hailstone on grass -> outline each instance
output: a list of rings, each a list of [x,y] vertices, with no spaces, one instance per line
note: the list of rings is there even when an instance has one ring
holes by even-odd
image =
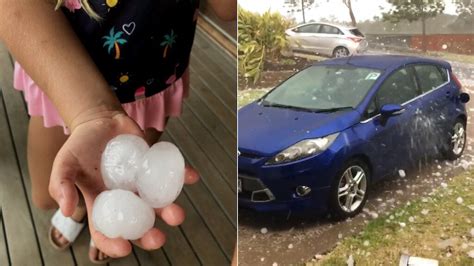
[[[102,155],[101,164],[101,171],[104,183],[108,189],[122,189],[135,192],[137,191],[135,183],[136,177],[136,173],[143,157],[149,147],[145,140],[137,136],[129,134],[121,134],[109,141]]]
[[[177,198],[181,191],[184,183],[185,165],[184,159],[180,151],[174,144],[167,142],[158,142],[151,147],[144,155],[137,174],[136,185],[139,194],[142,199],[154,208],[162,208],[172,203]]]
[[[116,238],[120,237],[124,239],[135,240],[140,238],[149,230],[153,227],[155,220],[155,211],[134,193],[126,190],[116,189],[118,190],[103,191],[94,201],[92,213],[92,218],[95,229],[97,230],[109,238]]]

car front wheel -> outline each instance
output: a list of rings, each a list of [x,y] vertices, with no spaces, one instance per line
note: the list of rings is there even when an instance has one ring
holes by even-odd
[[[340,174],[336,177],[331,188],[330,209],[335,218],[342,219],[354,216],[360,212],[364,206],[366,202],[368,194],[367,191],[369,183],[369,171],[367,165],[363,162],[359,160],[351,160]]]
[[[466,129],[465,122],[461,119],[457,119],[452,128],[450,133],[449,134],[449,142],[448,149],[446,152],[446,158],[450,160],[454,160],[460,157],[461,157],[462,154],[465,148],[467,134],[466,133]]]

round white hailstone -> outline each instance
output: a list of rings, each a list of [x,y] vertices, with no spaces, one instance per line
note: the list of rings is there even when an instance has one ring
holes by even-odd
[[[420,212],[424,215],[426,215],[430,212],[428,211],[430,210],[424,209]]]
[[[474,228],[471,228],[470,233],[471,237],[474,238]]]
[[[136,175],[139,165],[143,156],[149,148],[149,147],[145,140],[137,136],[128,134],[122,134],[124,135],[119,135],[109,141],[102,155],[101,162],[101,171],[104,183],[108,189],[122,189],[136,192],[137,190],[135,185]]]
[[[446,189],[448,186],[446,183],[442,182],[441,185],[442,188]]]
[[[289,244],[288,247],[288,249],[292,249],[293,248],[293,244]]]
[[[260,230],[262,234],[264,234],[268,233],[268,229],[264,227],[262,228],[260,229],[262,230]]]
[[[445,44],[443,44],[442,47],[442,49],[446,50],[448,46]]]
[[[405,171],[402,169],[401,168],[398,172],[400,177],[404,178],[406,175]]]
[[[458,204],[462,204],[463,203],[463,199],[460,197],[459,196],[456,200],[456,201]]]
[[[468,257],[473,258],[474,260],[474,250],[472,250],[467,253]]]
[[[406,228],[406,223],[402,222],[399,223],[400,227],[404,228],[405,226]]]
[[[412,224],[415,220],[415,218],[411,216],[408,218],[409,223],[410,221]]]
[[[92,218],[94,226],[97,230],[109,238],[114,238],[121,237],[130,240],[135,240],[140,238],[149,230],[153,227],[155,220],[155,214],[154,210],[135,194],[129,191],[118,189],[117,190],[103,191],[95,200],[92,212]]]
[[[185,165],[184,159],[180,151],[174,144],[167,142],[158,142],[149,149],[144,156],[138,172],[136,184],[140,197],[151,206],[154,208],[161,208],[169,205],[178,197],[182,189],[184,183]]]
[[[367,240],[366,239],[363,243],[363,245],[367,247],[368,246],[370,245],[369,241]]]

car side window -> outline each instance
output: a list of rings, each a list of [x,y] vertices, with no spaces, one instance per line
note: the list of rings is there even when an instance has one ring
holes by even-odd
[[[417,65],[414,67],[418,78],[420,87],[421,87],[423,93],[430,91],[439,86],[447,81],[446,78],[446,73],[444,77],[443,74],[440,69],[436,66],[432,65]]]
[[[402,68],[391,74],[380,87],[376,95],[376,99],[377,107],[380,108],[386,104],[402,104],[418,96],[419,95],[418,90],[416,84],[415,77],[410,69],[411,68]]]
[[[338,28],[328,25],[321,25],[320,29],[319,30],[320,33],[329,34],[340,34],[340,30]]]
[[[364,117],[366,119],[368,119],[378,114],[378,110],[377,107],[375,100],[375,98],[373,98],[367,108],[365,112]]]
[[[320,24],[309,24],[299,27],[297,32],[304,33],[318,33],[320,26]]]

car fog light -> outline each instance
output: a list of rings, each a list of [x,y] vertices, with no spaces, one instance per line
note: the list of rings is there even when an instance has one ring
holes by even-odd
[[[296,189],[296,193],[299,197],[303,197],[307,195],[311,192],[311,188],[310,188],[306,186],[298,186]]]

